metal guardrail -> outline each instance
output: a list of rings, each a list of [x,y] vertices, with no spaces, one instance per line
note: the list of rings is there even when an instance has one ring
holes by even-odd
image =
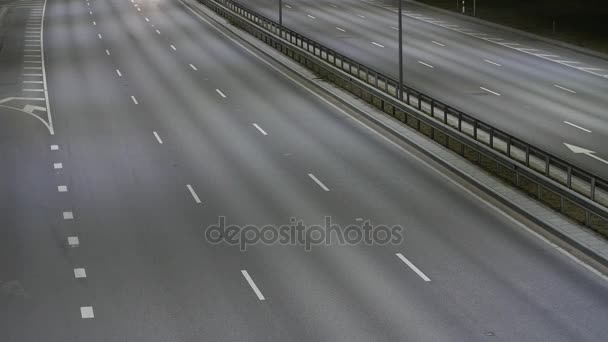
[[[571,218],[608,236],[608,182],[494,127],[485,123],[407,85],[403,85],[403,102],[398,99],[398,82],[289,29],[231,0],[197,0],[223,17],[289,57],[311,69],[323,78],[343,88],[449,148],[460,155],[490,171]]]

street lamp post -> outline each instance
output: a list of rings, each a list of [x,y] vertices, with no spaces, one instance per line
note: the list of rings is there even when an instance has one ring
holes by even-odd
[[[402,0],[398,0],[399,4],[398,8],[399,40],[399,87],[398,85],[399,100],[403,101],[403,44],[402,29],[403,31],[402,24]]]

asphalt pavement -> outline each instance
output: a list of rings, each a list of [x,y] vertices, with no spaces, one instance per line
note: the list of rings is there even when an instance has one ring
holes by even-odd
[[[606,108],[608,104],[608,61],[554,45],[513,32],[469,21],[423,7],[411,1],[403,1],[404,71],[405,83],[450,105],[557,156],[604,178],[608,177],[608,125]],[[398,80],[398,18],[395,1],[333,0],[283,0],[283,25]],[[278,22],[278,0],[237,0],[242,4]],[[575,145],[594,151],[601,160],[574,153],[564,143]]]
[[[277,72],[277,68],[186,9],[179,1],[103,0],[48,0],[45,15],[44,38],[45,68],[54,135],[41,122],[26,115],[2,115],[0,152],[3,160],[0,235],[0,341],[56,341],[486,341],[601,341],[608,333],[608,286],[606,280],[526,230],[523,226],[461,188],[460,184],[428,166],[405,148],[393,144],[326,101]],[[404,226],[404,241],[393,245],[317,246],[308,251],[297,245],[257,244],[245,249],[206,241],[204,231],[224,216],[231,225],[287,225],[293,217],[308,225],[323,223],[325,215],[341,226],[369,220],[374,224]]]

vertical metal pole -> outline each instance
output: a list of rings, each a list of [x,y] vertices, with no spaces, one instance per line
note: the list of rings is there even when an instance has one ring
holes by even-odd
[[[403,43],[402,30],[403,32],[402,23],[402,0],[399,0],[398,12],[399,34],[399,90],[399,95],[398,97],[402,102],[403,98]]]
[[[476,17],[476,0],[474,0],[473,3],[473,16]]]
[[[282,0],[279,0],[279,26],[281,30],[282,28],[282,6],[283,8],[282,4]]]

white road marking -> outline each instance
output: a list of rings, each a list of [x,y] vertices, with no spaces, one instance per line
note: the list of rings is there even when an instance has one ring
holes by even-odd
[[[36,61],[26,60],[23,62],[28,63],[41,64],[41,61]]]
[[[103,39],[101,34],[97,34],[97,35],[99,39]]]
[[[122,74],[119,69],[116,69],[116,72],[119,77],[122,77]]]
[[[361,18],[365,19],[367,17],[364,16],[359,14],[358,16]]]
[[[59,149],[58,145],[51,145],[50,148],[52,150],[58,150]]]
[[[186,185],[189,191],[194,199],[196,203],[200,204],[202,203],[200,199],[190,184],[188,184]]]
[[[62,163],[54,163],[53,165],[54,169],[62,169],[63,167]]]
[[[498,213],[511,222],[535,237],[552,247],[595,275],[608,282],[608,277],[579,259],[567,251],[525,225],[516,219],[510,214],[499,208],[481,197],[471,190],[445,174],[445,172],[438,169],[406,149],[401,145],[397,143],[359,119],[319,94],[309,88],[310,87],[281,70],[253,51],[215,26],[209,21],[186,5],[182,0],[178,0],[182,6],[225,37],[257,59],[302,88],[302,89],[334,109],[339,112],[351,118],[356,122],[387,143],[395,147],[401,151],[406,155],[431,170],[437,175],[461,190],[484,205]]]
[[[572,90],[556,84],[554,84],[554,86],[560,89],[567,91],[571,93],[576,94],[576,91]]]
[[[416,273],[426,282],[430,282],[431,280],[419,269],[405,257],[400,253],[396,253],[396,256],[400,259],[407,265]]]
[[[198,70],[193,64],[189,64],[189,65],[193,70],[197,71]]]
[[[25,76],[34,76],[39,77],[44,75],[40,74],[35,74],[30,73],[26,74],[22,74]]]
[[[399,31],[398,30],[400,29],[398,27],[390,26],[391,29]]]
[[[140,11],[141,11],[141,8],[138,7],[137,10]]]
[[[155,30],[157,34],[161,35],[160,34],[160,32],[157,28],[157,30]]]
[[[432,43],[440,46],[445,47],[445,45],[441,43],[434,41],[432,41]]]
[[[336,29],[342,32],[346,32],[347,31],[339,27],[336,27]]]
[[[63,214],[63,219],[66,220],[70,220],[74,218],[73,212],[69,211],[64,211]]]
[[[336,5],[332,4],[329,5],[334,8],[338,8]]]
[[[137,100],[134,96],[131,96],[131,98],[135,105],[136,103],[136,105],[139,104]]]
[[[87,277],[85,268],[75,268],[74,270],[74,274],[75,278],[79,279],[81,278],[85,278]]]
[[[78,247],[79,245],[79,238],[76,236],[71,236],[67,238],[68,244],[71,247]]]
[[[173,45],[170,45],[171,49],[175,51],[176,49],[177,48]]]
[[[308,176],[320,186],[323,190],[327,192],[330,191],[328,187],[323,184],[315,175],[309,173]]]
[[[23,83],[30,84],[41,84],[44,82],[40,81],[23,81]]]
[[[81,313],[81,317],[84,319],[90,319],[94,318],[94,314],[93,307],[89,306],[85,307],[81,307],[80,309]]]
[[[491,64],[501,67],[502,65],[498,63],[485,59],[484,60],[484,61],[490,64]]]
[[[419,63],[430,68],[434,68],[433,66],[424,62],[420,61],[417,62]]]
[[[94,13],[91,11],[89,11],[89,14],[92,15]]]
[[[292,7],[291,6],[286,4],[285,7],[291,9]]]
[[[372,44],[377,46],[381,48],[384,48],[384,46],[375,42],[371,42]]]
[[[163,141],[162,140],[156,131],[153,131],[153,134],[157,140],[159,144],[163,144]]]
[[[260,301],[264,301],[266,299],[265,298],[253,280],[249,274],[246,270],[241,270],[241,272],[244,277],[257,296]]]
[[[42,70],[42,67],[24,67],[24,69],[31,70]]]
[[[479,88],[485,91],[493,94],[497,96],[501,96],[502,95],[498,93],[483,87],[481,87]]]
[[[44,89],[23,89],[23,91],[34,92],[44,92]]]
[[[149,21],[149,20],[146,16],[145,19],[148,23]]]
[[[216,88],[216,92],[223,98],[226,98],[227,97],[221,90],[217,89]]]
[[[57,187],[59,193],[60,192],[66,192],[68,191],[68,187],[65,185],[61,185]]]
[[[264,135],[266,135],[264,136],[268,135],[257,123],[253,123],[253,126]]]
[[[592,133],[592,131],[577,125],[567,121],[565,121],[563,122],[569,125],[584,131],[588,133]]]
[[[317,19],[315,17],[309,14],[307,16],[312,19]]]
[[[93,25],[96,26],[96,21],[93,21]]]
[[[110,56],[111,55],[109,51],[109,50],[106,49],[105,51],[108,56]]]

